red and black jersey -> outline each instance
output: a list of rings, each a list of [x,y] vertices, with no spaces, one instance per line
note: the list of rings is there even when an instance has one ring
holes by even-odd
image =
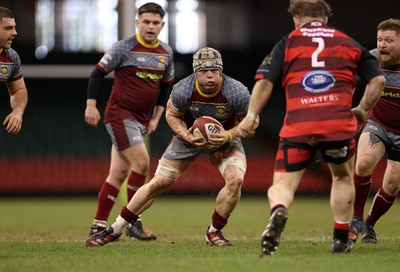
[[[329,25],[318,22],[310,22],[296,29],[282,39],[276,45],[257,70],[256,79],[264,78],[276,84],[281,80],[281,84],[286,93],[286,113],[284,123],[279,136],[295,142],[304,142],[315,141],[320,142],[345,140],[353,137],[356,133],[357,121],[351,110],[352,106],[352,97],[356,73],[358,73],[362,79],[367,80],[382,74],[377,61],[367,50],[345,34]]]

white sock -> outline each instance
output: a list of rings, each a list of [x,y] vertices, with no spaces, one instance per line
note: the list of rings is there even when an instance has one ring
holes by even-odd
[[[128,225],[128,222],[126,221],[119,215],[116,220],[111,226],[113,229],[113,234],[117,234],[121,233],[124,228]]]
[[[211,223],[209,230],[209,232],[215,232],[219,229],[216,229]]]

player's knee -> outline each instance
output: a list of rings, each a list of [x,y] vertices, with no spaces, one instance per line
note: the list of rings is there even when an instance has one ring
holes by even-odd
[[[141,174],[142,173],[147,173],[149,169],[150,166],[148,161],[144,161],[139,163],[138,162],[137,167]]]
[[[107,178],[110,184],[116,185],[119,184],[119,185],[123,183],[129,175],[130,173],[130,169],[125,169],[117,171],[116,171],[112,169],[111,170],[108,177]]]
[[[132,163],[134,169],[137,169],[137,172],[143,173],[147,173],[150,167],[150,161],[148,157],[144,156],[143,157],[137,156]]]
[[[400,184],[398,179],[387,179],[383,181],[383,186],[382,184],[383,189],[387,195],[391,196],[392,197],[397,196],[400,190]]]
[[[231,176],[226,178],[226,187],[227,187],[229,191],[233,192],[237,192],[241,191],[241,188],[243,184],[243,179],[241,176],[235,175],[236,176]]]
[[[355,172],[358,176],[362,177],[371,175],[372,171],[373,171],[373,167],[372,167],[371,163],[361,158],[357,161],[355,168]]]
[[[229,166],[234,166],[238,168],[242,173],[244,175],[246,172],[247,166],[246,161],[240,158],[236,157],[230,157],[223,159],[221,163],[219,164],[218,168],[222,176],[224,176],[224,177],[230,173],[225,173],[226,168]]]
[[[155,173],[163,178],[171,180],[176,181],[181,174],[181,171],[160,161],[158,165]]]

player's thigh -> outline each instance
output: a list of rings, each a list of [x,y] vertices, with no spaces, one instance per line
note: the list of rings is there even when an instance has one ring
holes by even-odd
[[[354,156],[353,156],[346,161],[342,163],[338,164],[330,162],[328,164],[330,170],[332,175],[332,178],[333,182],[337,181],[352,182],[353,178],[354,166]]]
[[[357,151],[356,168],[356,174],[361,174],[358,172],[371,172],[376,166],[382,157],[385,153],[385,145],[383,141],[379,137],[372,133],[368,132],[363,132],[360,136],[358,143]]]
[[[128,158],[121,153],[122,152],[117,151],[114,145],[112,145],[111,156],[110,169],[109,171],[108,182],[114,185],[115,186],[119,186],[125,179],[129,174],[131,168],[131,164]]]
[[[125,159],[129,161],[130,165],[132,166],[132,170],[143,175],[147,173],[149,167],[150,161],[150,159],[148,151],[146,146],[143,142],[131,146],[119,152],[121,156]]]

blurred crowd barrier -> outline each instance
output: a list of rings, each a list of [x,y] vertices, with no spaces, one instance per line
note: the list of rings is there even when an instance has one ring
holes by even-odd
[[[3,126],[0,130],[0,195],[97,194],[108,173],[111,141],[102,122],[97,128],[89,127],[84,120],[87,80],[86,73],[79,70],[72,73],[70,68],[62,73],[71,73],[75,78],[46,78],[26,77],[29,94],[29,102],[24,117],[22,131],[17,135],[8,135]],[[248,168],[242,194],[265,194],[272,181],[275,154],[278,142],[277,136],[284,111],[281,103],[273,101],[269,105],[255,138],[243,140],[248,158]],[[211,165],[207,156],[201,156],[179,179],[167,193],[175,194],[216,193],[224,184],[219,172]],[[298,192],[306,194],[329,194],[331,176],[325,165],[318,159],[311,164],[311,169],[307,170]],[[159,158],[167,146],[172,134],[163,116],[156,132],[150,136],[151,169],[149,178],[153,175]],[[9,95],[3,83],[0,87],[0,120],[4,120],[5,116],[10,113]],[[111,89],[112,81],[107,79],[97,106],[102,114]],[[385,165],[382,162],[374,173],[373,191],[379,187]],[[75,73],[84,75],[79,79]],[[41,69],[39,75],[46,74]]]
[[[54,194],[83,195],[97,194],[108,173],[109,161],[107,157],[102,158],[75,158],[63,159],[59,158],[51,159],[40,158],[28,159],[12,159],[0,158],[0,195],[50,195]],[[197,159],[165,194],[205,194],[218,192],[223,187],[224,182],[217,169],[212,166],[207,156],[202,156]],[[267,189],[272,183],[274,157],[268,157],[248,156],[248,169],[242,191],[244,196],[257,194],[266,195]],[[329,173],[323,166],[319,172],[307,170],[297,192],[301,194],[324,195],[329,193],[331,182]],[[385,165],[381,162],[374,174],[373,190],[376,191],[379,187]],[[153,157],[149,177],[153,176],[159,158]]]

